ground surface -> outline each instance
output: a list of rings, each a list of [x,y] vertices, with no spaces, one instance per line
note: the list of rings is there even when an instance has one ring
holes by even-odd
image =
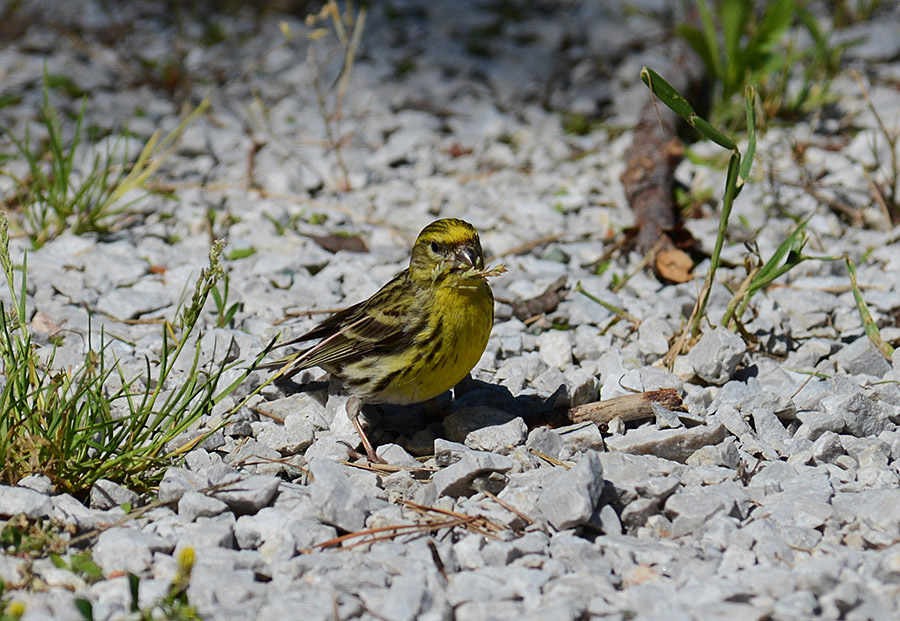
[[[29,307],[66,329],[56,364],[79,364],[88,327],[116,338],[110,353],[135,374],[160,358],[159,324],[124,320],[169,318],[206,261],[212,238],[225,238],[231,302],[241,303],[229,327],[218,328],[210,307],[202,354],[217,357],[234,337],[232,356],[249,360],[277,333],[300,334],[322,316],[307,313],[360,301],[403,267],[416,232],[436,217],[462,217],[479,227],[486,252],[510,270],[494,280],[496,323],[487,351],[440,422],[421,411],[386,412],[373,435],[393,470],[342,465],[355,438],[340,395],[269,387],[164,477],[156,499],[169,503],[87,541],[104,576],[97,582],[42,560],[0,556],[6,599],[24,602],[27,619],[77,619],[76,598],[91,600],[95,619],[123,618],[130,604],[127,571],[140,575],[140,607],[147,610],[167,592],[183,549],[196,552],[187,598],[209,619],[578,619],[598,617],[654,619],[886,619],[900,616],[900,359],[886,360],[865,337],[843,262],[805,262],[755,299],[744,318],[750,339],[712,328],[671,374],[658,364],[695,300],[708,264],[700,263],[691,282],[665,286],[639,268],[640,255],[613,253],[606,270],[595,268],[633,220],[619,180],[637,112],[649,96],[638,75],[643,64],[665,73],[671,16],[658,2],[538,2],[507,16],[495,5],[451,1],[373,6],[339,107],[341,49],[330,29],[309,58],[303,14],[215,12],[201,6],[172,16],[164,3],[24,3],[9,21],[0,59],[3,92],[19,98],[0,112],[10,134],[21,138],[41,103],[41,71],[70,78],[69,89],[51,89],[58,108],[77,113],[80,92],[88,95],[85,122],[99,137],[126,127],[140,141],[175,128],[185,110],[208,95],[211,108],[194,121],[152,181],[162,193],[142,199],[110,234],[61,235],[29,255]],[[837,101],[824,111],[769,129],[761,136],[753,178],[736,203],[720,280],[738,283],[750,238],[767,258],[801,219],[810,216],[808,255],[849,255],[883,338],[898,344],[900,242],[870,186],[895,181],[888,142],[853,75],[843,69],[831,85]],[[661,386],[678,388],[690,412],[612,426],[605,438],[593,424],[528,430],[520,417],[559,403],[560,387],[575,404]],[[900,104],[900,10],[886,6],[872,19],[840,33],[841,40],[864,39],[843,60],[862,74],[869,97],[889,129],[897,127]],[[121,519],[120,503],[147,501],[108,483],[87,508],[35,478],[0,490],[0,513],[55,517],[82,533]],[[312,549],[343,532],[428,522],[435,526],[351,549]],[[566,275],[569,294],[544,317],[517,319],[513,303],[537,295]],[[725,173],[685,161],[677,176],[687,187],[720,196]],[[719,218],[709,205],[687,224],[703,248],[712,249]],[[187,435],[212,427],[266,376],[257,373]],[[715,323],[731,298],[724,285],[715,286],[708,315]],[[640,321],[625,321],[574,289],[576,283]],[[581,134],[565,130],[572,119],[598,120]],[[20,236],[11,245],[15,257],[31,244]],[[347,248],[358,236],[368,252]],[[612,284],[634,274],[616,294]]]

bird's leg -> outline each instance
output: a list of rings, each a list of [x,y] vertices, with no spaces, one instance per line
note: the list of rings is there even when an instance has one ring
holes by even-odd
[[[365,450],[368,460],[373,463],[386,464],[384,460],[376,455],[374,448],[365,432],[359,419],[359,415],[363,407],[363,403],[358,397],[352,397],[347,401],[346,408],[347,414],[358,434]]]
[[[436,421],[442,420],[444,418],[448,415],[447,408],[442,407],[437,398],[432,398],[425,402],[422,407],[427,420]]]

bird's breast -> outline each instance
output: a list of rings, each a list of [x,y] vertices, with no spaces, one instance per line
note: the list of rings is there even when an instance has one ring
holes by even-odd
[[[408,366],[382,396],[382,401],[390,403],[415,403],[428,400],[448,390],[461,381],[478,362],[486,347],[493,324],[493,296],[486,281],[471,287],[443,287],[435,291],[427,326],[419,335],[418,356],[413,360],[405,361]]]

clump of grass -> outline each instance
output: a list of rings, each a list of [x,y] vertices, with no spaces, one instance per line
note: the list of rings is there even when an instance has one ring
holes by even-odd
[[[739,97],[746,84],[753,85],[759,93],[766,117],[791,116],[808,112],[827,102],[829,81],[837,72],[845,45],[831,46],[817,19],[802,3],[795,0],[771,0],[761,4],[752,0],[696,0],[693,4],[699,16],[700,25],[685,23],[678,25],[677,31],[701,58],[713,83],[712,118],[716,124],[732,127],[743,117]],[[790,30],[796,24],[808,32],[812,45],[800,51]],[[800,87],[789,93],[791,81],[799,83]]]
[[[55,554],[64,552],[67,545],[61,526],[45,519],[30,520],[24,515],[20,514],[10,518],[0,526],[0,545],[3,553],[23,558],[43,557],[49,554]]]
[[[212,296],[216,313],[216,326],[219,328],[225,328],[231,325],[235,315],[241,307],[241,302],[235,302],[230,305],[228,304],[229,296],[229,277],[227,271],[225,271],[221,280],[221,287],[217,284],[210,292]]]
[[[718,231],[707,275],[687,324],[665,357],[665,363],[671,368],[676,357],[686,351],[699,334],[702,320],[714,323],[706,314],[706,307],[717,270],[721,263],[721,254],[733,203],[749,176],[756,149],[756,125],[755,88],[747,86],[745,92],[745,110],[747,126],[747,152],[742,155],[735,139],[723,133],[697,114],[686,100],[669,84],[651,69],[643,67],[641,77],[655,95],[706,138],[731,151],[725,185]],[[736,290],[718,325],[736,327],[743,332],[740,319],[755,294],[804,261],[813,259],[826,261],[845,260],[855,299],[867,335],[888,359],[894,350],[882,340],[856,282],[855,266],[847,256],[809,256],[802,253],[806,241],[805,230],[809,217],[798,223],[792,233],[785,238],[769,259],[763,262],[755,251],[751,251],[745,263],[748,273],[746,279]]]
[[[46,143],[34,145],[29,127],[22,138],[14,137],[7,128],[0,128],[10,139],[16,150],[16,155],[6,155],[0,173],[14,180],[16,192],[12,201],[7,200],[6,209],[16,208],[21,215],[22,227],[36,248],[67,231],[77,235],[92,232],[106,233],[122,223],[146,194],[138,192],[169,154],[188,123],[208,107],[208,100],[204,100],[175,130],[161,140],[158,131],[144,145],[134,162],[130,162],[129,138],[124,135],[109,141],[105,150],[97,150],[86,166],[75,160],[87,132],[83,125],[89,99],[83,96],[70,141],[66,141],[67,132],[59,112],[50,99],[49,92],[52,79],[45,71],[43,87],[43,100],[39,112],[40,122],[46,134]],[[20,178],[8,166],[9,161],[19,157],[27,163],[28,174]]]
[[[129,379],[116,363],[111,363],[104,334],[98,348],[94,349],[90,335],[86,335],[87,350],[80,366],[55,370],[52,357],[44,364],[36,352],[26,317],[27,262],[22,265],[21,289],[15,290],[14,267],[9,253],[6,217],[0,212],[0,264],[13,301],[11,309],[0,304],[0,365],[5,379],[0,396],[0,454],[6,456],[0,467],[0,480],[12,485],[27,474],[40,473],[50,477],[57,489],[83,497],[97,479],[106,478],[123,483],[136,490],[146,490],[160,479],[163,467],[172,461],[166,450],[167,444],[212,410],[213,406],[233,391],[254,367],[253,363],[241,371],[236,380],[224,387],[219,385],[224,373],[236,367],[242,361],[201,364],[199,347],[192,352],[186,347],[193,339],[204,304],[223,274],[220,258],[222,243],[212,245],[208,266],[200,274],[190,300],[173,319],[162,326],[162,351],[157,369],[147,360],[144,374]],[[175,378],[176,361],[187,355],[191,363],[183,377]]]

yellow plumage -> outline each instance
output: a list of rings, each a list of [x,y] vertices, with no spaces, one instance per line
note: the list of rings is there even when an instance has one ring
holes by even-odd
[[[412,249],[409,267],[401,272],[368,299],[331,316],[309,332],[283,345],[321,339],[316,345],[266,366],[281,367],[280,373],[289,376],[305,368],[320,366],[341,381],[343,386],[354,398],[348,404],[348,413],[356,426],[370,459],[377,459],[356,418],[363,404],[411,404],[428,400],[451,388],[465,377],[484,352],[493,325],[493,295],[485,277],[495,274],[485,269],[480,241],[475,227],[459,219],[443,219],[433,222],[420,232]]]

